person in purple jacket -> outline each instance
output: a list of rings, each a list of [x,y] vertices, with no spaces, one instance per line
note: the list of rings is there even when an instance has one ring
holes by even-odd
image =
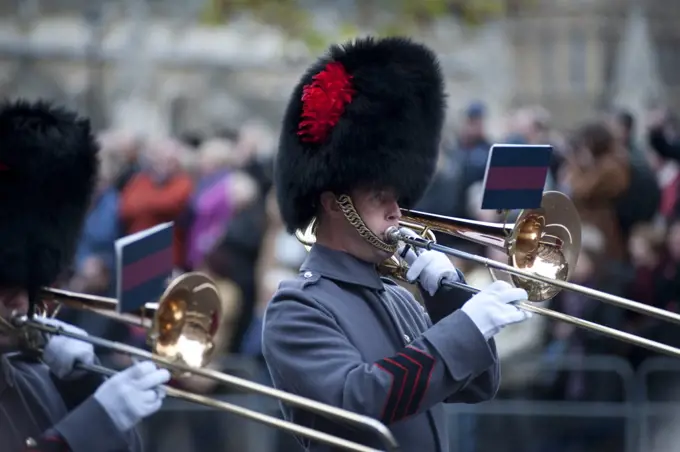
[[[39,288],[55,283],[71,263],[95,187],[98,169],[98,148],[87,120],[68,110],[43,102],[16,101],[0,103],[0,449],[4,452],[34,451],[85,452],[136,452],[143,448],[135,426],[143,419],[159,410],[165,394],[162,385],[171,379],[167,370],[157,368],[153,362],[140,362],[110,378],[76,369],[76,363],[97,364],[97,359],[91,344],[61,335],[34,335],[44,352],[39,356],[26,346],[27,331],[15,328],[12,319],[15,315],[34,316],[39,300]],[[45,318],[45,322],[85,336],[85,331],[56,320]]]
[[[512,303],[527,298],[526,291],[496,281],[471,298],[463,290],[440,287],[442,280],[464,280],[445,255],[430,250],[412,257],[407,279],[417,283],[426,304],[423,308],[406,289],[379,274],[376,266],[396,252],[396,246],[385,241],[385,229],[399,224],[400,208],[413,206],[426,189],[434,173],[445,112],[444,82],[437,58],[430,49],[404,38],[365,39],[333,47],[304,74],[293,92],[283,122],[274,176],[280,212],[289,232],[306,227],[313,218],[317,218],[316,240],[296,279],[282,282],[266,310],[263,328],[263,355],[276,388],[379,419],[389,427],[405,452],[449,451],[444,403],[476,403],[492,399],[499,388],[500,370],[493,336],[506,326],[529,318]],[[369,434],[303,411],[282,406],[285,419],[380,449],[381,443]],[[298,439],[308,451],[331,451],[328,446]]]

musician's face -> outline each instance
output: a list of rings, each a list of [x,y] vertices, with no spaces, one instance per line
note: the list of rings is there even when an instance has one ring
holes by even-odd
[[[24,290],[13,288],[0,288],[0,317],[8,322],[14,314],[26,314],[28,311],[28,298],[27,294]],[[16,344],[16,336],[10,335],[7,331],[3,324],[0,324],[0,347],[4,348]]]
[[[345,217],[336,200],[336,195],[330,192],[324,192],[321,197],[324,212],[323,227],[316,232],[321,235],[316,237],[327,246],[344,251],[360,259],[368,262],[379,263],[390,257],[391,253],[380,250],[369,243]],[[384,232],[391,226],[398,226],[401,214],[395,193],[390,190],[354,190],[349,193],[355,208],[366,226],[379,238],[384,241]]]
[[[401,214],[397,198],[393,190],[355,190],[351,195],[355,208],[369,229],[382,238],[385,230],[392,226],[398,226]]]
[[[397,197],[393,190],[355,190],[350,195],[353,201],[355,208],[367,227],[377,236],[381,239],[385,240],[384,234],[387,229],[392,226],[398,227],[401,214]],[[366,248],[367,258],[365,260],[381,263],[392,254],[378,249],[361,239]]]

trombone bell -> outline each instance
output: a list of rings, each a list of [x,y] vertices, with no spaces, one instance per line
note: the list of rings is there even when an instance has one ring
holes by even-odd
[[[222,316],[222,307],[217,285],[205,275],[198,273],[186,273],[173,280],[167,288],[159,302],[155,314],[154,320],[148,335],[149,344],[155,354],[184,363],[190,367],[196,368],[203,367],[209,363],[215,350],[214,339],[220,324]]]
[[[507,240],[508,265],[556,280],[568,281],[577,263],[581,245],[581,226],[580,217],[575,207],[566,195],[555,191],[545,192],[539,209],[525,210],[521,212],[515,224],[512,235]],[[559,293],[562,289],[552,284],[528,279],[491,268],[490,273],[495,280],[504,280],[527,291],[529,301],[539,302],[551,299]]]
[[[116,299],[72,292],[59,289],[43,288],[41,292],[43,300],[57,303],[59,308],[63,306],[74,309],[86,310],[129,325],[144,328],[147,332],[147,342],[154,355],[160,356],[168,360],[194,368],[204,367],[210,361],[215,350],[214,340],[222,318],[222,307],[221,300],[216,284],[207,276],[201,273],[186,273],[172,280],[157,303],[148,303],[137,312],[131,313],[121,313],[117,311],[118,302]],[[173,376],[183,377],[184,373]]]

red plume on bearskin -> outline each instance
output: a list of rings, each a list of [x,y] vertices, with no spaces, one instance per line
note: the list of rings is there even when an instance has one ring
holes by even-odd
[[[350,103],[355,92],[351,85],[351,77],[339,62],[329,62],[324,69],[313,77],[313,81],[303,87],[302,102],[302,111],[298,134],[303,142],[314,143],[320,143],[326,140],[330,132],[339,120],[345,109],[346,105]]]

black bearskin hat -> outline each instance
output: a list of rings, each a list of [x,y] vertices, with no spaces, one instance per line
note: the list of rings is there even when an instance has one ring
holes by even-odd
[[[79,117],[74,113],[44,102],[20,101],[0,103],[0,286],[27,289],[31,300],[40,287],[52,284],[71,263],[95,187],[98,170],[98,146],[90,128],[89,121]]]
[[[434,175],[445,112],[444,82],[436,55],[426,47],[404,38],[373,39],[365,38],[340,46],[334,46],[304,74],[291,96],[283,121],[274,175],[278,203],[283,220],[289,232],[305,227],[315,215],[320,194],[324,191],[332,191],[339,195],[358,187],[396,189],[402,207],[412,207],[424,193]]]

